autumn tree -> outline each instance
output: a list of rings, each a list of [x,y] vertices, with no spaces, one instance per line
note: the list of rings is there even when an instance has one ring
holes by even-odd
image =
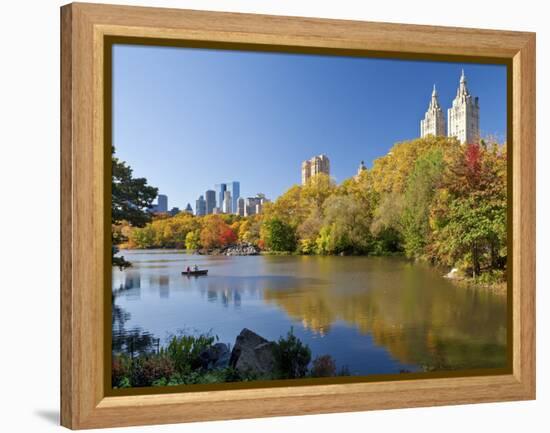
[[[200,243],[203,248],[210,249],[223,247],[233,243],[238,239],[236,234],[220,215],[208,215],[203,218],[202,227],[200,234]]]
[[[442,188],[438,193],[432,212],[434,240],[432,247],[433,254],[439,261],[452,266],[458,262],[462,267],[470,269],[471,274],[475,277],[482,271],[482,267],[504,269],[506,260],[506,155],[504,147],[495,145],[488,147],[472,144],[464,147],[455,160],[451,162],[443,177]]]

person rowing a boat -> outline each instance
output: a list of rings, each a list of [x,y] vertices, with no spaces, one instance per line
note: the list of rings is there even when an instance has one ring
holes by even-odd
[[[191,270],[190,266],[187,266],[186,272],[189,273],[191,272]]]
[[[194,273],[195,272],[198,272],[199,270],[198,266],[195,264],[193,268]]]

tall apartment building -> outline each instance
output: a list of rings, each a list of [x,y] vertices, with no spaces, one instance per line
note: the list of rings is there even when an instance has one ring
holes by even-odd
[[[151,212],[156,213],[164,213],[168,212],[168,198],[166,195],[160,194],[157,197],[157,203],[151,206]]]
[[[216,206],[216,192],[213,190],[208,190],[205,192],[206,210],[206,214],[212,214],[214,209]]]
[[[301,170],[302,172],[302,185],[304,185],[314,176],[320,173],[323,173],[330,176],[330,163],[329,159],[326,155],[322,154],[302,162]]]
[[[232,213],[232,202],[233,204],[231,192],[226,190],[224,193],[223,205],[222,209],[223,213],[229,214]]]
[[[201,194],[197,200],[196,199],[195,215],[199,216],[203,216],[206,215],[206,202],[203,196]]]
[[[227,185],[225,183],[215,184],[215,190],[217,205],[217,207],[221,209],[223,208],[224,194],[227,189]]]
[[[245,216],[245,200],[243,197],[239,197],[237,200],[237,206],[235,210],[235,213],[240,216]]]
[[[235,212],[237,208],[237,201],[240,196],[240,182],[236,181],[231,181],[233,182],[227,182],[226,185],[226,190],[230,192],[231,194],[232,199],[231,208],[233,212]]]
[[[479,117],[479,98],[471,95],[468,90],[466,78],[463,69],[460,81],[456,96],[452,103],[452,107],[448,109],[448,136],[457,138],[462,143],[478,143],[480,138]]]
[[[425,137],[429,135],[438,136],[445,136],[446,132],[445,118],[444,113],[439,103],[437,91],[434,83],[434,85],[429,106],[424,118],[421,122],[420,128],[421,130],[421,137]]]

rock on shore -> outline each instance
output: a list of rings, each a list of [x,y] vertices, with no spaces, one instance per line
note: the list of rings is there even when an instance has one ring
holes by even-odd
[[[227,247],[222,253],[227,256],[239,256],[256,255],[260,252],[259,248],[252,244],[246,243],[242,243],[244,244],[240,244]]]
[[[244,328],[237,338],[229,361],[229,365],[234,368],[243,373],[268,374],[272,373],[275,367],[275,359],[274,352],[275,342],[267,340],[259,335],[248,329]]]

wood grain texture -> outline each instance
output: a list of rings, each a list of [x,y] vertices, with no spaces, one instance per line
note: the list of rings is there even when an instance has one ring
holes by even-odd
[[[422,406],[530,399],[535,397],[535,38],[531,33],[286,17],[85,4],[65,5],[61,11],[61,100],[61,337],[61,422],[66,428],[84,428],[337,412]],[[120,397],[106,397],[104,388],[103,313],[103,272],[105,268],[102,246],[109,227],[104,220],[104,154],[103,49],[106,36],[126,36],[223,43],[252,44],[257,47],[272,46],[300,49],[320,48],[336,53],[351,50],[430,56],[470,56],[513,61],[512,129],[513,133],[513,257],[513,374],[504,375],[274,388],[266,388]]]

